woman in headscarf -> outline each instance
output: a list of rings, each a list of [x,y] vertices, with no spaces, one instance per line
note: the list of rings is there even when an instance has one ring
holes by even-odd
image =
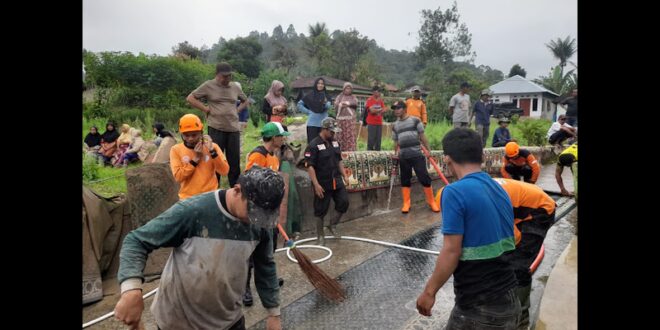
[[[357,98],[352,94],[353,88],[352,84],[349,82],[345,82],[343,86],[343,91],[335,100],[334,107],[337,112],[337,118],[338,126],[343,130],[337,134],[337,139],[340,144],[342,151],[356,151],[356,137],[355,130],[357,102]]]
[[[297,104],[299,111],[308,114],[307,127],[307,141],[308,143],[317,136],[318,136],[321,130],[321,124],[322,120],[328,117],[328,110],[331,106],[330,102],[330,98],[326,91],[324,79],[320,78],[317,78],[314,83],[314,87],[312,91],[303,97]]]
[[[108,121],[106,125],[106,130],[101,136],[101,147],[98,154],[102,157],[105,164],[109,163],[114,154],[117,149],[117,141],[119,134],[116,129],[114,121]]]
[[[171,133],[167,130],[165,130],[165,125],[159,122],[157,122],[152,125],[153,131],[156,136],[153,142],[155,146],[160,146],[160,144],[165,137],[169,136],[173,137],[172,133]]]
[[[144,161],[148,154],[147,146],[144,140],[141,136],[142,131],[139,129],[132,129],[132,141],[129,147],[123,155],[119,160],[119,165],[114,166],[127,166],[129,162],[139,161]]]
[[[89,133],[86,136],[84,140],[84,151],[92,155],[96,153],[100,149],[101,145],[101,135],[98,131],[98,128],[96,126],[92,126]]]
[[[277,122],[281,123],[287,113],[287,100],[283,95],[284,85],[281,81],[277,80],[273,80],[270,88],[264,98],[266,102],[263,102],[262,111],[268,116],[267,121],[270,122]]]
[[[121,133],[117,140],[117,150],[114,156],[115,160],[113,165],[118,166],[116,165],[121,165],[120,161],[123,157],[124,154],[128,148],[132,140],[132,128],[127,124],[122,124],[121,129]]]

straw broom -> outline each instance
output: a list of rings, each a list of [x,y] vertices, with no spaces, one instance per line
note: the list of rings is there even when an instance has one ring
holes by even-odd
[[[276,224],[280,233],[284,238],[303,272],[316,289],[326,298],[335,302],[339,302],[345,300],[345,292],[343,287],[334,279],[330,277],[310,260],[307,256],[297,249],[294,242],[290,240],[280,224]]]

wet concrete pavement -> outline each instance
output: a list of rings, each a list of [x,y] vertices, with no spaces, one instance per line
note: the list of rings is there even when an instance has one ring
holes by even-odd
[[[348,323],[354,328],[373,329],[434,329],[443,327],[453,306],[454,292],[451,278],[438,293],[432,317],[424,317],[416,313],[415,302],[435,264],[436,256],[391,248],[367,243],[328,239],[327,246],[333,250],[333,258],[318,265],[333,278],[337,278],[347,288],[348,298],[343,304],[332,304],[320,297],[295,263],[290,262],[283,252],[275,254],[279,274],[285,281],[281,291],[282,320],[285,329],[323,329],[345,328]],[[441,216],[430,211],[424,203],[415,204],[409,214],[403,215],[397,210],[398,204],[393,200],[393,211],[373,215],[339,224],[342,235],[361,237],[439,250],[443,241],[438,229],[441,223]],[[576,229],[577,209],[573,209],[549,230],[545,243],[545,258],[534,275],[531,299],[530,320],[535,320],[538,313],[541,297],[551,270],[558,257],[571,240]],[[264,329],[263,319],[268,315],[259,300],[252,282],[255,305],[244,309],[247,328]],[[117,289],[114,294],[106,296],[102,302],[83,308],[83,323],[112,310],[118,298]],[[152,298],[145,299],[145,310],[142,318],[146,329],[157,329],[149,309]],[[120,322],[111,318],[87,329],[127,329]],[[551,178],[554,183],[554,167],[544,166],[539,183],[545,190],[549,190],[542,184]],[[313,250],[304,250],[305,254],[314,259],[325,256],[325,252]],[[158,286],[158,280],[145,284],[144,293]],[[570,171],[564,171],[566,187],[572,187]],[[106,291],[113,291],[111,283]]]

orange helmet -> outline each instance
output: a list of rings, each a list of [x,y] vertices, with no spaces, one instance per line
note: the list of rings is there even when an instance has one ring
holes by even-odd
[[[193,114],[186,114],[180,118],[179,125],[179,132],[182,133],[196,131],[203,131],[203,124],[199,117]]]
[[[508,142],[505,146],[505,152],[508,157],[514,157],[518,155],[519,153],[519,145],[515,142]]]

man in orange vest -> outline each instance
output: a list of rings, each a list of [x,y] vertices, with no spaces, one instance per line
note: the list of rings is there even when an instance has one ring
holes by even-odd
[[[505,178],[518,180],[523,176],[524,181],[530,183],[535,184],[540,173],[540,167],[538,162],[530,151],[520,148],[516,142],[510,142],[505,145],[505,155],[503,158],[503,163],[501,169],[501,175]]]
[[[412,87],[413,97],[409,98],[405,101],[406,109],[408,115],[416,117],[420,119],[426,128],[427,122],[427,111],[425,103],[421,98],[421,91],[419,86]]]
[[[217,144],[212,141],[210,136],[202,134],[203,124],[198,116],[191,114],[186,114],[180,118],[179,125],[179,131],[182,136],[183,142],[172,147],[170,151],[170,166],[175,180],[180,184],[179,195],[180,200],[202,193],[216,190],[218,186],[218,180],[216,174],[225,175],[229,172],[229,165],[223,153]]]
[[[270,169],[277,172],[280,165],[279,160],[273,153],[279,150],[282,146],[284,142],[284,137],[290,135],[279,122],[268,122],[262,128],[261,133],[263,141],[263,145],[257,146],[248,156],[245,172],[246,172],[255,165]],[[288,195],[288,186],[289,178],[287,173],[279,173],[284,179],[284,195],[280,204],[278,222],[282,227],[286,227]],[[248,307],[253,305],[253,301],[252,292],[250,286],[250,281],[254,264],[252,255],[249,260],[248,275],[246,285],[246,290],[243,296],[243,304]],[[278,236],[278,229],[273,227],[273,253],[276,249]],[[282,278],[278,278],[279,285],[282,286],[284,282]]]

